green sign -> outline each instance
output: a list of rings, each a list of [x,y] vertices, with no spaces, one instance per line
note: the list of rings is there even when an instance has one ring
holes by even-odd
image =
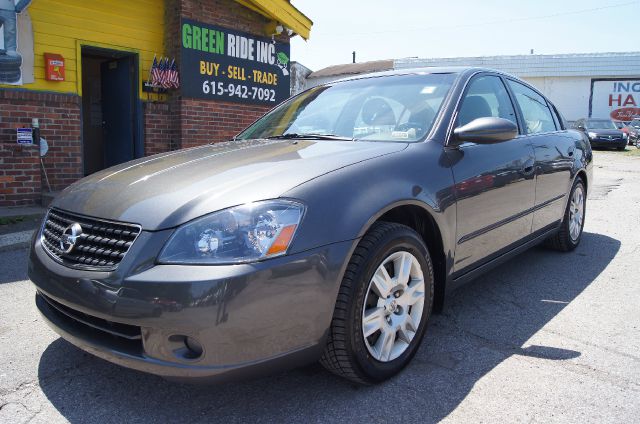
[[[290,54],[290,44],[276,41],[270,38],[260,37],[250,34],[198,22],[183,18],[181,25],[181,77],[182,93],[184,97],[270,105],[276,105],[290,96],[289,58]]]

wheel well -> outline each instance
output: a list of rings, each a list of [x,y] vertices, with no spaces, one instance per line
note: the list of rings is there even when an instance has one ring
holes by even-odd
[[[586,192],[588,192],[588,186],[587,175],[586,173],[583,169],[579,171],[577,175],[577,178],[581,178],[584,184]]]
[[[402,205],[394,208],[388,211],[381,216],[378,221],[392,222],[402,224],[411,228],[420,235],[427,247],[431,258],[434,270],[434,304],[433,308],[434,312],[441,312],[444,302],[446,278],[446,263],[441,233],[433,217],[424,209],[415,205]]]

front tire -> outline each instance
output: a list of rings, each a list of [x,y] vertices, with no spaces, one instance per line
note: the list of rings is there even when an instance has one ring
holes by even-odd
[[[553,249],[565,252],[572,251],[579,245],[582,235],[586,210],[586,192],[584,183],[582,179],[578,178],[573,185],[560,229],[556,234],[547,240],[547,245]]]
[[[361,240],[353,254],[340,287],[326,346],[320,362],[328,370],[340,376],[361,384],[371,384],[383,381],[397,374],[408,364],[415,354],[423,337],[432,308],[434,291],[433,268],[428,251],[419,235],[409,227],[400,224],[381,222],[373,225]]]

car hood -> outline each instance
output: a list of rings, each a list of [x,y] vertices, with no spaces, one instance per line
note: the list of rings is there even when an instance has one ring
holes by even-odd
[[[400,151],[407,147],[407,143],[312,140],[249,140],[214,144],[147,157],[106,169],[85,178],[68,187],[52,203],[53,207],[88,216],[139,224],[146,230],[158,230],[173,227],[205,214],[233,206],[254,201],[275,198],[298,185],[334,170],[376,157]]]

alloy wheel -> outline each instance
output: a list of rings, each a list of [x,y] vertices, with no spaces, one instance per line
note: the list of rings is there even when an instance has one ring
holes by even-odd
[[[389,362],[397,358],[405,352],[415,336],[421,321],[425,302],[425,285],[423,272],[419,262],[414,255],[406,251],[399,251],[393,253],[383,260],[376,270],[369,284],[365,297],[362,318],[362,332],[366,346],[370,354],[377,360],[381,362]]]
[[[577,185],[573,193],[570,204],[569,223],[569,234],[573,242],[577,241],[581,233],[582,229],[584,213],[584,192],[581,185]]]

